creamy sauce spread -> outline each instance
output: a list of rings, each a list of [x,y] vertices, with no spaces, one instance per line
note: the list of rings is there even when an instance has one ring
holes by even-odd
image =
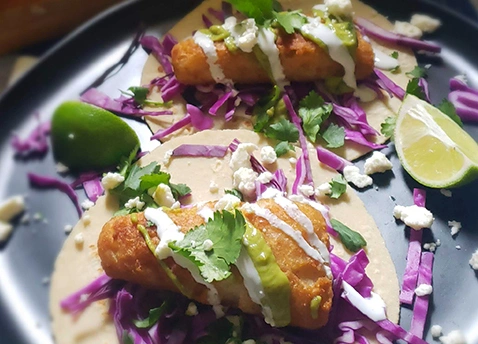
[[[267,57],[270,65],[272,76],[277,85],[282,88],[290,83],[287,80],[280,60],[279,51],[275,43],[275,35],[272,31],[267,28],[260,28],[258,31],[258,45],[261,50]]]
[[[206,56],[209,67],[210,72],[213,79],[217,83],[225,82],[226,78],[223,71],[221,67],[218,63],[218,57],[215,45],[212,39],[207,35],[197,30],[193,37],[194,41],[203,51]]]
[[[176,264],[188,270],[196,282],[205,286],[208,288],[208,302],[212,305],[220,305],[220,299],[216,288],[212,284],[205,282],[200,274],[199,270],[195,264],[183,256],[176,254],[169,248],[168,244],[173,241],[179,241],[184,238],[184,234],[179,229],[179,228],[161,208],[156,209],[152,208],[147,208],[144,213],[146,219],[152,222],[156,226],[158,235],[160,241],[155,251],[156,257],[162,260],[168,257],[172,257]]]
[[[355,66],[355,62],[347,48],[342,41],[330,27],[322,23],[320,18],[312,18],[308,17],[309,22],[302,27],[301,29],[303,33],[323,42],[327,46],[330,57],[335,61],[343,66],[345,72],[343,78],[345,84],[351,88],[356,89]]]
[[[374,58],[375,66],[380,69],[385,70],[391,70],[398,67],[399,63],[397,59],[390,56],[377,49],[373,48],[374,54]]]
[[[376,322],[387,319],[385,311],[386,305],[382,298],[377,294],[372,292],[370,298],[365,298],[358,293],[351,285],[344,281],[342,283],[345,295],[352,305],[358,309],[362,313],[372,320]]]

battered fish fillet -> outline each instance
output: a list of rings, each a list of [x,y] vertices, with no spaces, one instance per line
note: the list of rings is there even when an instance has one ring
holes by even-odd
[[[290,298],[291,320],[290,325],[310,329],[316,329],[326,325],[332,302],[332,281],[327,277],[321,264],[308,256],[297,244],[297,243],[282,231],[272,226],[264,219],[252,213],[243,213],[244,217],[263,234],[264,239],[271,248],[277,263],[289,280],[291,292]],[[146,226],[146,221],[143,213],[137,213],[138,222],[134,224],[129,215],[112,218],[103,228],[98,241],[98,250],[103,268],[108,276],[142,285],[149,288],[179,292],[149,249],[142,235],[137,228],[137,223]],[[261,308],[251,300],[244,285],[243,279],[236,267],[232,265],[232,276],[222,281],[212,283],[217,288],[222,305],[238,308],[248,314],[261,314]],[[188,270],[178,266],[170,256],[164,261],[189,293],[189,297],[203,304],[208,304],[207,294],[208,288],[195,282]],[[197,213],[198,208],[194,207],[189,209],[165,210],[175,224],[184,232],[205,222]],[[299,208],[313,223],[314,230],[321,241],[329,248],[329,242],[324,220],[320,212],[309,205],[301,203],[295,203]],[[299,223],[287,215],[285,211],[271,199],[261,199],[256,204],[268,209],[306,237],[306,232]],[[318,310],[318,316],[314,319],[311,313],[311,300],[317,296],[321,296],[322,300]],[[148,232],[155,246],[160,242],[155,227],[149,227]],[[214,207],[213,203],[208,206]]]
[[[315,43],[298,33],[278,35],[276,43],[279,51],[281,63],[287,80],[301,82],[315,81],[331,77],[340,77],[344,75],[343,66],[331,59],[327,52]],[[182,84],[195,85],[214,83],[205,54],[201,48],[194,41],[192,37],[176,44],[172,50],[172,63],[176,77]],[[218,64],[222,67],[225,77],[236,83],[250,84],[271,82],[267,72],[263,69],[253,53],[246,53],[238,49],[236,53],[231,53],[226,47],[224,42],[216,42],[215,45],[218,57]],[[374,55],[372,46],[357,33],[358,44],[355,57],[356,66],[355,73],[358,80],[364,79],[372,74],[374,66]]]

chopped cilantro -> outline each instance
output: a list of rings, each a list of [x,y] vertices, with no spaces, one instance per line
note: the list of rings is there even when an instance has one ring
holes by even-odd
[[[235,189],[226,189],[224,190],[225,194],[230,194],[237,197],[238,198],[242,201],[244,200],[242,193],[239,190]]]
[[[393,58],[397,59],[399,56],[399,55],[398,51],[395,51],[393,52],[389,55]]]
[[[191,190],[187,185],[183,184],[176,184],[170,183],[169,185],[171,189],[173,196],[176,200],[180,199],[182,197],[187,195],[191,193]]]
[[[337,199],[343,194],[346,192],[347,184],[347,182],[342,175],[339,174],[333,178],[332,179],[329,183],[331,187],[331,193],[328,195],[330,198]]]
[[[328,118],[332,111],[332,105],[330,104],[325,105],[325,103],[322,97],[318,95],[315,91],[311,91],[309,94],[300,101],[299,106],[298,114],[302,120],[302,126],[306,135],[311,142],[316,143],[321,124]]]
[[[234,214],[227,211],[214,213],[214,218],[209,220],[207,223],[197,227],[187,232],[183,240],[179,241],[170,242],[169,247],[175,252],[190,260],[197,265],[202,276],[208,283],[225,279],[231,275],[230,266],[235,263],[240,253],[242,245],[242,240],[245,230],[245,219],[237,209]],[[204,244],[205,240],[210,240],[213,244],[211,249],[205,249]]]
[[[281,141],[296,142],[299,138],[299,132],[296,126],[291,122],[285,118],[281,118],[278,122],[272,124],[267,128],[265,130],[265,134],[267,137]]]
[[[131,97],[134,99],[135,103],[142,107],[145,106],[159,107],[160,106],[171,106],[172,102],[155,102],[147,99],[147,97],[149,93],[149,88],[145,87],[133,86],[128,88],[129,92],[121,91],[122,93]]]
[[[416,67],[410,72],[408,72],[405,74],[413,78],[418,78],[427,77],[427,73],[426,69],[423,68],[418,66],[414,66]]]
[[[259,100],[257,104],[254,108],[253,113],[255,119],[254,130],[256,132],[262,132],[269,122],[273,117],[275,113],[275,108],[281,98],[281,91],[279,87],[275,85],[269,94]]]
[[[457,115],[455,107],[451,102],[446,99],[441,100],[443,101],[436,107],[449,117],[461,127],[463,127],[463,124],[459,116]]]
[[[406,92],[407,94],[411,94],[416,96],[421,99],[426,100],[426,95],[419,83],[419,78],[414,78],[410,80],[407,85]]]
[[[298,11],[292,11],[290,12],[283,12],[275,13],[275,18],[280,26],[289,34],[294,33],[296,29],[300,29],[307,21],[304,16],[300,15]]]
[[[122,344],[134,344],[134,341],[130,334],[125,330],[123,331],[122,340]]]
[[[133,322],[136,327],[141,329],[150,328],[159,321],[160,318],[165,311],[168,306],[167,302],[166,301],[162,303],[160,307],[154,308],[149,310],[149,316],[142,320],[133,320]]]
[[[288,142],[286,141],[281,141],[276,145],[274,149],[276,153],[277,156],[279,157],[286,154],[287,153],[294,150],[294,146]]]
[[[330,148],[338,148],[344,145],[345,139],[345,132],[344,128],[339,126],[332,123],[331,123],[322,135],[322,137],[327,143],[327,147]]]
[[[353,252],[356,252],[368,244],[366,242],[361,234],[351,229],[339,221],[331,218],[331,223],[334,230],[338,233],[341,240],[344,246],[349,250]]]
[[[394,116],[388,116],[382,124],[381,122],[381,133],[386,137],[393,139],[394,132],[396,123],[396,117]]]
[[[274,2],[270,0],[226,0],[230,3],[240,12],[246,16],[250,18],[254,18],[257,24],[262,25],[267,20],[273,19],[274,6]]]

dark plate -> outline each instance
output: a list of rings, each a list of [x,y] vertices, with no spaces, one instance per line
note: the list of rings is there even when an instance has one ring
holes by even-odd
[[[64,226],[78,221],[76,211],[65,195],[58,192],[31,189],[25,173],[32,171],[47,175],[55,175],[54,162],[50,153],[42,159],[14,160],[9,143],[10,134],[13,130],[25,135],[35,124],[34,114],[37,110],[43,119],[48,119],[56,106],[64,100],[75,98],[92,84],[101,85],[100,89],[110,94],[116,94],[117,90],[139,84],[140,74],[147,55],[142,49],[135,50],[121,65],[115,65],[124,55],[140,26],[144,25],[150,33],[160,35],[178,18],[193,7],[193,2],[184,0],[166,2],[155,0],[126,2],[99,16],[75,32],[46,55],[40,63],[0,98],[0,199],[17,194],[27,194],[28,213],[32,215],[37,212],[43,214],[46,221],[33,221],[28,225],[17,224],[13,236],[0,250],[0,343],[52,343],[49,324],[47,279],[51,273],[55,258],[65,238]],[[433,324],[442,324],[445,333],[457,328],[462,330],[470,343],[478,343],[478,292],[476,275],[468,264],[470,256],[478,246],[478,220],[475,197],[478,193],[478,182],[455,190],[452,198],[446,198],[436,190],[428,190],[427,206],[436,217],[432,232],[427,232],[426,239],[439,238],[442,244],[436,253],[431,317],[426,329]],[[411,13],[418,12],[428,13],[443,20],[443,27],[430,38],[443,46],[441,59],[420,58],[420,64],[433,63],[429,72],[429,80],[433,100],[436,104],[447,94],[449,77],[466,72],[472,85],[478,85],[478,52],[476,48],[477,26],[451,11],[447,11],[431,3],[408,0],[389,2],[375,0],[366,1],[393,19],[409,19]],[[393,172],[374,178],[379,190],[372,188],[359,194],[380,227],[400,277],[404,270],[408,239],[402,224],[396,224],[392,216],[394,204],[412,205],[412,189],[419,186],[401,169],[393,149],[387,148],[384,152],[390,155],[395,166]],[[463,229],[456,238],[452,240],[447,224],[448,220],[462,221]],[[409,327],[411,311],[403,309],[401,322],[404,327]],[[478,138],[478,127],[467,124],[466,129],[473,137]],[[147,142],[148,130],[136,122],[136,127],[142,131]],[[103,73],[114,65],[107,78],[102,77]],[[455,245],[461,245],[461,250],[456,250]]]

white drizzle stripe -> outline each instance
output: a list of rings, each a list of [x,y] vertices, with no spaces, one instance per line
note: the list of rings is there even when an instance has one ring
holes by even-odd
[[[390,56],[375,48],[373,49],[374,53],[374,63],[377,68],[384,70],[391,70],[398,67],[399,65],[398,61],[397,59]]]
[[[309,23],[304,25],[301,29],[304,34],[309,35],[323,42],[328,48],[329,56],[335,61],[343,66],[345,73],[343,79],[346,85],[354,89],[357,89],[355,74],[355,62],[350,54],[350,53],[341,40],[330,27],[324,24],[317,18],[309,18]]]
[[[287,80],[280,60],[279,51],[275,43],[275,34],[267,28],[259,28],[258,35],[258,40],[257,42],[261,50],[267,57],[271,68],[272,76],[277,85],[282,89],[283,88],[290,83]]]
[[[206,56],[210,71],[212,77],[216,83],[222,82],[226,79],[222,69],[218,63],[218,58],[216,49],[214,43],[209,36],[197,30],[193,37],[195,43],[202,49]]]
[[[274,326],[274,322],[271,308],[261,302],[265,298],[265,294],[262,282],[252,260],[244,247],[242,247],[240,254],[235,264],[244,280],[244,285],[252,301],[257,304],[260,305],[266,322]]]
[[[303,237],[301,232],[296,230],[279,218],[268,209],[267,208],[263,208],[256,204],[248,204],[246,212],[250,210],[256,215],[263,218],[269,222],[273,226],[282,231],[295,241],[302,249],[305,253],[315,260],[321,262],[325,268],[324,260],[318,251],[309,245],[309,244]]]
[[[386,305],[382,298],[377,294],[372,292],[370,298],[365,298],[358,293],[351,285],[344,281],[343,280],[342,285],[346,297],[350,302],[350,303],[358,309],[362,313],[372,320],[376,322],[387,319],[386,315],[385,310]]]
[[[325,262],[330,263],[330,258],[329,251],[326,246],[318,237],[314,230],[313,225],[310,219],[302,212],[298,206],[288,199],[284,197],[277,197],[273,199],[287,214],[288,216],[297,221],[305,228],[308,235],[308,239],[311,244],[318,250]]]
[[[171,256],[175,262],[180,266],[188,270],[196,282],[205,286],[208,288],[208,302],[212,305],[220,305],[220,299],[216,288],[211,284],[205,281],[200,274],[197,266],[191,261],[184,257],[174,253],[168,246],[169,242],[182,240],[184,238],[184,234],[179,229],[167,214],[160,208],[156,209],[152,208],[147,208],[144,213],[146,219],[152,222],[157,227],[157,234],[160,239],[158,246],[156,247],[155,254],[158,259],[164,259]]]

